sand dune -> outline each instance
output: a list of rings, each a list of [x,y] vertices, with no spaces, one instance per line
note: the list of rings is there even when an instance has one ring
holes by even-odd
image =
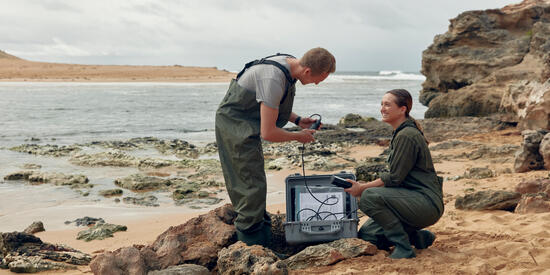
[[[136,82],[227,82],[235,75],[230,72],[211,67],[189,67],[177,65],[169,66],[138,66],[116,65],[86,65],[70,64],[52,63],[28,61],[0,51],[0,81],[38,81],[57,82],[61,81],[90,82],[125,82],[129,81]]]

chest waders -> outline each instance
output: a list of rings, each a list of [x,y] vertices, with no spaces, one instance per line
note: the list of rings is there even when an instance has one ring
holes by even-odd
[[[287,123],[291,113],[295,92],[295,84],[296,80],[291,78],[290,73],[284,66],[277,62],[266,59],[274,56],[270,56],[265,58],[247,63],[241,72],[231,82],[229,88],[216,113],[215,126],[216,138],[219,154],[227,191],[233,206],[237,214],[235,221],[238,239],[250,245],[257,244],[267,246],[271,239],[271,221],[266,212],[266,177],[264,169],[264,161],[260,133],[260,104],[256,100],[256,92],[248,90],[238,85],[237,81],[244,72],[253,65],[266,64],[277,66],[285,75],[287,83],[285,91],[279,106],[279,111],[276,126],[281,128]]]

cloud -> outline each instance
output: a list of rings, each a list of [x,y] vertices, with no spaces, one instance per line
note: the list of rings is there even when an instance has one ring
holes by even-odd
[[[0,0],[0,5],[7,8],[0,10],[0,49],[27,59],[43,61],[118,64],[174,64],[208,66],[237,70],[248,60],[278,52],[284,52],[300,55],[311,47],[322,46],[333,52],[337,56],[338,70],[378,70],[382,69],[419,70],[421,61],[421,53],[432,41],[434,36],[446,31],[449,19],[455,17],[462,11],[474,9],[499,8],[511,2],[500,0],[476,0],[450,1],[422,0],[363,1],[355,0],[281,1],[207,0],[200,1],[154,0],[122,1],[118,0],[73,1],[49,0],[40,1],[24,0],[16,1]]]

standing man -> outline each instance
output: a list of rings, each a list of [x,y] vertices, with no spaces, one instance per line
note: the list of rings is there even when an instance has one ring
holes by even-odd
[[[315,48],[306,52],[300,60],[290,55],[278,54],[248,63],[232,82],[216,113],[215,125],[216,139],[227,191],[237,215],[235,222],[238,240],[242,241],[249,245],[257,244],[267,246],[271,240],[271,221],[266,212],[266,180],[261,138],[273,142],[281,142],[295,140],[305,144],[314,141],[313,130],[307,129],[317,120],[305,117],[303,118],[292,112],[296,81],[300,80],[303,85],[313,83],[317,84],[326,79],[329,74],[335,72],[335,57],[324,48]],[[300,132],[290,132],[281,128],[289,121],[303,128]]]

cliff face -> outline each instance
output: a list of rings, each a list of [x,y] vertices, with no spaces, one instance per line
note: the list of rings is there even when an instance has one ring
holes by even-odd
[[[444,34],[435,36],[433,43],[423,52],[422,65],[422,72],[426,77],[420,96],[420,101],[429,108],[424,117],[481,116],[497,113],[506,113],[509,120],[518,122],[521,128],[550,128],[550,0],[526,0],[519,4],[507,6],[501,9],[465,12],[450,21],[449,30]]]

